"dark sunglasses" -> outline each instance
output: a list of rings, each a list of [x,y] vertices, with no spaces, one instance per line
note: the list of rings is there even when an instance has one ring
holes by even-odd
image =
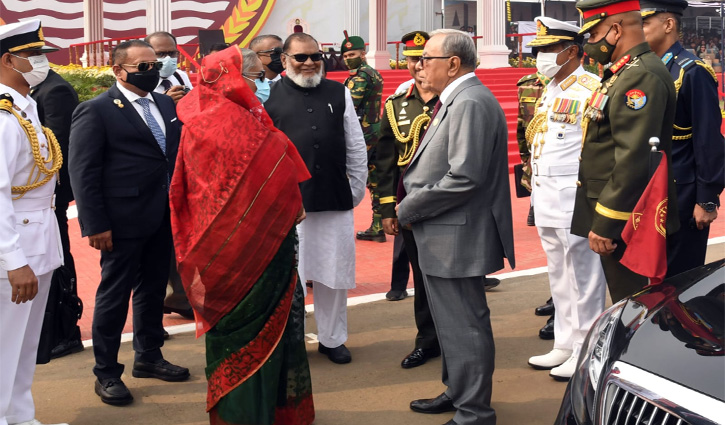
[[[310,59],[314,62],[317,62],[321,60],[323,56],[322,53],[317,52],[319,53],[307,54],[293,54],[295,55],[286,54],[286,56],[290,57],[290,56],[294,58],[297,62],[303,63]]]
[[[126,66],[136,68],[141,72],[144,72],[152,69],[159,70],[163,67],[163,62],[157,61],[151,62],[142,62],[136,65],[132,64],[123,64],[119,65],[122,67]]]
[[[262,56],[269,56],[272,54],[280,54],[284,51],[281,47],[274,47],[276,48],[261,51],[257,52],[257,55]]]
[[[256,73],[243,73],[242,75],[246,78],[250,79],[251,80],[259,79],[261,81],[259,82],[264,82],[266,78],[265,75],[265,71],[263,70]]]
[[[156,52],[157,59],[158,58],[162,58],[168,56],[172,58],[178,58],[179,56],[179,52],[178,50],[175,50],[171,51],[162,51]]]

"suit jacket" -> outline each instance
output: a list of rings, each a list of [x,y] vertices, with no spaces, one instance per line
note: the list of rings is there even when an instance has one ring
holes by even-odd
[[[58,177],[58,185],[55,190],[57,203],[66,204],[74,200],[68,173],[68,149],[72,115],[78,104],[78,96],[75,90],[70,84],[54,71],[50,70],[46,80],[31,90],[31,96],[37,103],[38,114],[42,125],[51,129],[59,142],[63,156],[64,162]]]
[[[491,92],[476,78],[469,78],[453,91],[430,124],[424,137],[403,178],[405,190],[408,194],[399,205],[398,218],[401,225],[411,224],[418,248],[420,268],[425,274],[446,278],[457,278],[481,276],[503,269],[503,257],[508,258],[510,265],[515,267],[507,153],[507,125],[503,111]]]
[[[151,93],[163,117],[166,129],[166,156],[162,151],[148,126],[115,84],[106,92],[91,100],[80,104],[73,115],[70,140],[69,171],[75,197],[79,212],[79,221],[83,237],[111,230],[114,238],[134,238],[150,236],[156,232],[164,220],[168,220],[167,211],[169,207],[168,182],[173,172],[180,138],[182,123],[177,119],[174,101],[166,95]]]

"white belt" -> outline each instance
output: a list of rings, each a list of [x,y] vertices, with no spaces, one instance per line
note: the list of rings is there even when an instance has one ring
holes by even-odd
[[[550,165],[534,163],[533,162],[532,167],[533,174],[536,176],[556,176],[573,175],[578,174],[579,167],[579,163],[569,164],[564,164]]]
[[[32,198],[24,197],[13,201],[13,207],[15,212],[20,212],[41,211],[50,208],[55,208],[55,195],[50,195],[50,196],[39,198]]]

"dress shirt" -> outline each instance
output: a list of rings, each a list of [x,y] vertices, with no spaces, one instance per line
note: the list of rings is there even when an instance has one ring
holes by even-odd
[[[439,98],[442,104],[445,104],[448,96],[462,83],[466,80],[470,78],[476,78],[475,72],[470,72],[455,80],[446,87],[440,95]]]
[[[142,97],[132,92],[121,85],[117,81],[116,85],[121,92],[133,106],[135,110],[148,126],[148,123],[145,118],[142,107],[136,100]],[[152,115],[166,136],[166,129],[163,117],[151,94],[148,92],[144,98],[149,99],[149,107]]]

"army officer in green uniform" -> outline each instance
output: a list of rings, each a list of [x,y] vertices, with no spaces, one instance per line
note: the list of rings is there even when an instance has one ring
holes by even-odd
[[[579,178],[571,230],[573,234],[588,238],[591,249],[600,254],[612,300],[616,302],[639,290],[648,283],[647,278],[632,272],[619,262],[625,246],[621,239],[621,234],[649,180],[648,162],[650,147],[647,141],[652,137],[660,138],[660,149],[670,158],[675,107],[675,88],[668,71],[658,56],[652,52],[644,37],[639,0],[582,0],[576,4],[583,18],[582,33],[589,32],[591,37],[584,47],[585,54],[602,64],[614,63],[604,74],[600,87],[586,104],[582,126],[584,134]],[[666,229],[668,234],[678,228],[677,208],[669,208]],[[675,186],[670,176],[669,187],[669,204],[676,205]],[[648,251],[637,254],[647,257]]]
[[[356,112],[361,125],[368,152],[368,179],[367,186],[371,194],[373,217],[371,225],[368,229],[357,233],[357,239],[385,242],[386,238],[382,228],[379,208],[378,183],[375,170],[374,161],[380,125],[380,115],[383,86],[383,80],[379,73],[365,62],[365,42],[361,37],[348,35],[345,30],[345,40],[343,40],[341,50],[344,61],[349,70],[350,74],[344,83],[351,93]]]
[[[407,90],[393,95],[386,100],[375,163],[378,176],[378,188],[380,196],[380,212],[385,233],[392,235],[402,234],[405,246],[413,271],[415,293],[414,308],[416,325],[418,330],[414,349],[401,363],[402,368],[412,368],[423,364],[430,358],[440,356],[440,350],[418,261],[417,248],[411,229],[399,228],[395,211],[397,190],[400,176],[413,156],[429,122],[438,97],[426,89],[421,78],[415,68],[422,54],[429,35],[422,31],[415,31],[402,36],[403,54],[407,58],[408,69],[414,81]]]

